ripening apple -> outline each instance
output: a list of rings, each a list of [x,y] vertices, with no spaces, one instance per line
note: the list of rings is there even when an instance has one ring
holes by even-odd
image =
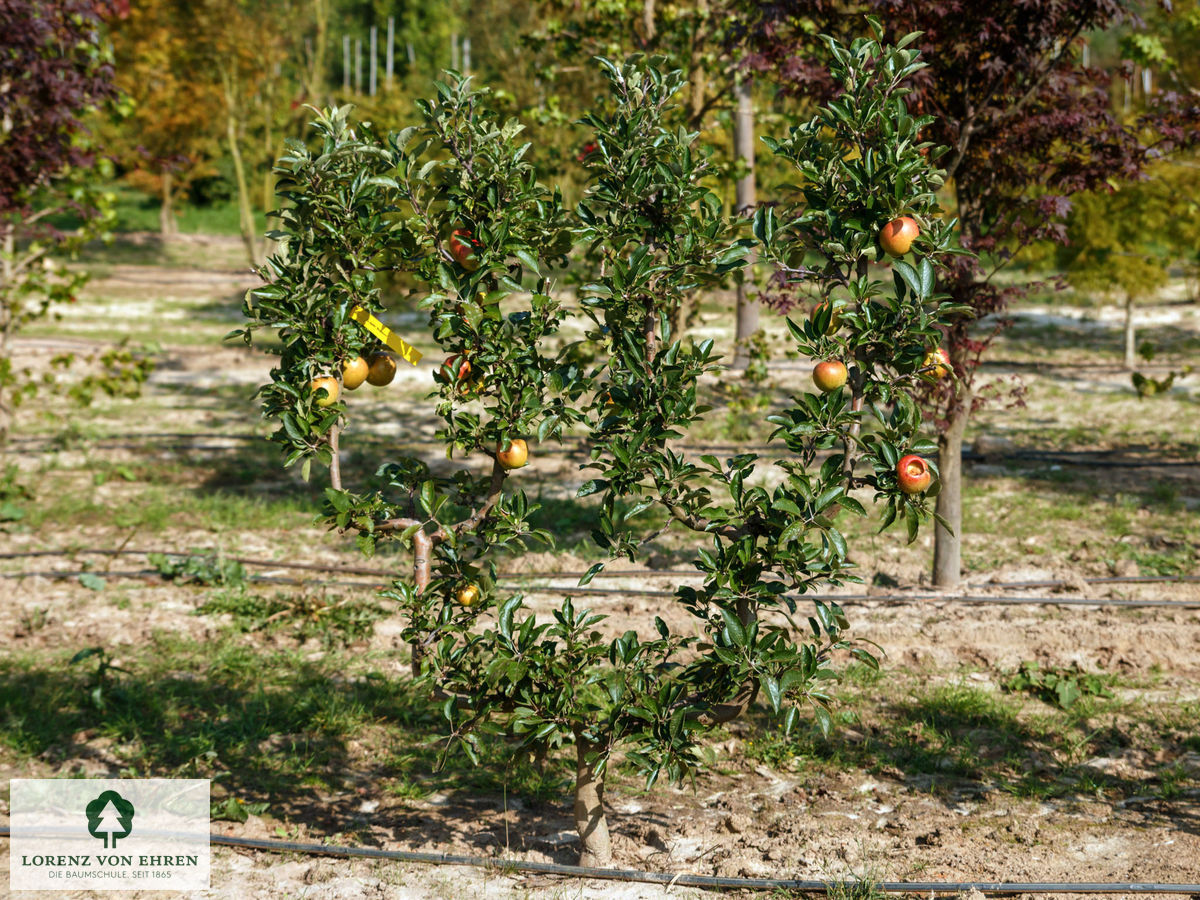
[[[457,591],[455,597],[456,601],[461,605],[468,608],[473,606],[479,601],[481,594],[480,589],[474,584],[467,584],[460,587]]]
[[[523,439],[512,439],[507,450],[502,449],[503,443],[497,444],[496,458],[506,470],[520,468],[526,465],[528,457],[528,449],[527,442]]]
[[[846,383],[848,376],[847,368],[841,361],[833,360],[828,360],[817,364],[814,368],[812,375],[815,385],[823,392],[828,393],[839,389]]]
[[[939,347],[928,352],[923,359],[922,367],[928,369],[932,367],[931,373],[935,378],[940,379],[944,377],[952,370],[952,366],[948,354],[944,348]]]
[[[379,353],[370,357],[368,364],[367,382],[375,386],[384,386],[390,384],[396,373],[396,362],[389,354]]]
[[[364,357],[357,356],[342,363],[342,384],[348,390],[355,390],[368,378],[369,366]]]
[[[902,216],[887,223],[880,232],[879,241],[882,248],[893,257],[901,257],[909,251],[913,242],[919,234],[919,227],[913,218],[906,216]]]
[[[472,369],[471,363],[464,354],[455,354],[446,358],[442,365],[442,374],[449,372],[455,381],[465,381],[471,373]]]
[[[830,335],[836,333],[840,326],[840,310],[838,306],[834,305],[829,324],[824,333]],[[810,320],[815,323],[818,316],[831,304],[831,300],[825,300],[815,306],[810,315]]]
[[[901,491],[907,494],[914,494],[923,492],[929,487],[932,481],[932,473],[926,460],[916,455],[910,454],[900,459],[897,465],[897,473],[898,483]]]
[[[467,229],[456,229],[451,232],[448,243],[450,252],[454,259],[466,270],[472,272],[478,268],[479,264],[478,251],[482,246],[475,239],[471,231]]]
[[[337,379],[332,376],[321,376],[312,380],[310,388],[313,393],[317,395],[314,401],[318,407],[326,408],[332,405],[337,401],[340,389]],[[325,392],[323,396],[318,393],[323,390]]]

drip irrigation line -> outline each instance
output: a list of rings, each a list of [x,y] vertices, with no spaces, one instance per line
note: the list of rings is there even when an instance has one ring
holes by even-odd
[[[1013,450],[991,454],[982,454],[967,450],[962,453],[963,462],[980,463],[991,459],[1031,461],[1082,468],[1200,468],[1200,460],[1110,459],[1100,458],[1108,451],[1057,451]],[[139,440],[110,438],[83,442],[88,446],[101,449],[141,449],[156,442],[161,449],[172,449],[221,452],[231,452],[241,448],[219,444],[196,444],[194,440],[213,439],[224,441],[267,442],[266,436],[239,433],[227,434],[199,433],[146,433],[131,436]],[[759,444],[692,444],[677,444],[672,449],[698,453],[721,452],[756,453],[785,452],[781,445]],[[581,441],[568,441],[561,445],[541,446],[538,453],[548,456],[576,454],[587,449]],[[26,438],[14,438],[13,444],[24,444],[29,452],[50,452],[50,447],[33,445],[51,443],[52,438]],[[402,449],[441,445],[433,439],[410,439],[394,446]],[[368,435],[380,441],[391,440],[384,435]]]
[[[652,872],[641,870],[597,868],[488,857],[330,845],[248,838],[211,834],[210,843],[218,846],[278,853],[293,853],[340,858],[364,858],[434,865],[450,865],[482,868],[500,872],[525,872],[581,878],[713,889],[758,890],[788,890],[822,894],[856,892],[855,888],[869,888],[887,893],[918,894],[962,894],[975,890],[988,894],[1067,893],[1090,894],[1128,893],[1133,894],[1200,894],[1200,884],[1137,882],[866,882],[855,880],[837,882],[791,879],[754,878]],[[0,837],[11,837],[10,828],[0,826]]]
[[[197,548],[187,551],[128,549],[111,550],[95,548],[86,549],[0,552],[0,559],[68,557],[89,555],[110,556],[147,556],[155,554],[181,559],[197,556],[213,556],[247,566],[274,569],[286,569],[391,578],[396,574],[392,570],[351,566],[265,560],[221,554],[216,548]],[[1132,584],[1200,583],[1200,575],[1181,574],[1161,576],[1114,576],[1084,577],[1076,581],[1040,580],[985,582],[977,586],[1004,590],[1019,589],[1069,587],[1080,582],[1091,585]],[[594,579],[626,577],[633,578],[670,578],[683,579],[695,573],[689,571],[661,570],[607,569],[595,574]],[[498,572],[498,578],[505,580],[554,579],[579,579],[587,573],[580,571]],[[811,595],[822,599],[846,595]],[[880,595],[860,595],[864,597],[874,597]]]
[[[793,598],[798,601],[821,601],[842,604],[878,604],[892,606],[912,603],[1017,606],[1033,605],[1144,608],[1200,609],[1200,601],[1151,600],[1066,597],[1024,597],[925,593],[921,594],[802,594]],[[675,591],[633,588],[598,588],[573,586],[525,585],[523,591],[531,595],[553,595],[676,598]],[[61,580],[89,574],[109,578],[149,581],[155,580],[170,581],[171,577],[152,569],[115,571],[79,570],[50,570],[0,574],[0,579],[17,580],[33,577]],[[375,590],[386,588],[388,584],[377,582],[302,579],[283,576],[252,575],[244,577],[246,582],[308,587],[345,587]]]

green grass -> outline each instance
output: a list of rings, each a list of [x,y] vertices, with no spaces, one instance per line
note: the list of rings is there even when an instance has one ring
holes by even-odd
[[[231,199],[202,206],[179,201],[175,209],[178,232],[186,234],[239,235],[239,214],[235,197]],[[121,232],[159,232],[161,200],[117,183],[109,187],[115,194],[116,231]],[[60,228],[73,228],[78,226],[78,220],[70,216],[57,216],[53,223]],[[266,217],[262,212],[254,210],[256,235],[266,231]]]
[[[787,738],[769,720],[759,717],[743,749],[748,757],[777,767],[828,774],[855,768],[877,774],[901,772],[908,785],[939,795],[969,785],[1026,798],[1098,796],[1128,796],[1146,791],[1178,792],[1185,772],[1174,764],[1162,766],[1148,782],[1107,774],[1086,764],[1094,756],[1119,755],[1131,746],[1145,746],[1147,740],[1159,740],[1172,758],[1195,746],[1194,735],[1200,723],[1200,705],[1193,701],[1144,703],[1086,695],[1067,711],[1025,696],[1005,694],[957,680],[929,687],[921,673],[892,669],[883,678],[863,676],[852,668],[837,692],[842,705],[837,712],[838,729],[826,740],[814,726]]]
[[[306,651],[248,645],[237,626],[203,642],[159,632],[137,647],[120,648],[121,673],[109,673],[102,710],[91,700],[96,657],[71,665],[72,647],[57,653],[10,653],[0,660],[0,748],[18,759],[71,760],[78,748],[64,736],[86,732],[79,740],[95,741],[117,760],[126,776],[212,777],[230,793],[248,801],[268,801],[276,814],[289,803],[311,797],[312,790],[339,791],[353,786],[353,773],[368,774],[388,792],[408,796],[440,789],[524,796],[559,796],[571,769],[553,758],[538,767],[515,757],[503,739],[482,740],[482,765],[475,768],[458,753],[451,753],[440,770],[445,730],[438,704],[429,703],[407,680],[384,675],[395,655],[329,653],[315,660]]]

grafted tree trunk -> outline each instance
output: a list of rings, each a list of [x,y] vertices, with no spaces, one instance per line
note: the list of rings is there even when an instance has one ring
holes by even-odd
[[[580,731],[576,731],[577,769],[574,810],[575,821],[581,844],[579,866],[604,868],[610,866],[612,858],[610,837],[603,805],[604,779],[587,760],[587,755],[593,748]]]
[[[1136,337],[1133,317],[1134,299],[1132,295],[1127,294],[1125,298],[1124,317],[1124,365],[1127,370],[1133,370],[1136,365]]]
[[[953,589],[959,587],[961,575],[962,505],[962,446],[971,404],[971,392],[965,388],[960,405],[952,414],[946,428],[938,437],[938,463],[940,479],[940,488],[936,501],[936,511],[948,525],[948,529],[940,523],[935,524],[933,584],[941,588]]]

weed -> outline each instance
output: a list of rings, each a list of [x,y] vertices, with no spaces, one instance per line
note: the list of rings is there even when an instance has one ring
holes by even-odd
[[[128,674],[129,671],[114,664],[104,647],[91,647],[78,652],[70,659],[70,664],[74,665],[90,658],[97,659],[97,667],[90,679],[89,698],[96,709],[102,712],[107,710],[111,700],[122,698],[122,692],[110,682],[110,672],[119,672]]]
[[[1003,682],[1004,689],[1011,692],[1025,692],[1065,710],[1072,707],[1084,696],[1112,698],[1112,694],[1105,685],[1112,680],[1101,675],[1085,672],[1075,662],[1069,667],[1052,667],[1043,669],[1035,662],[1026,661],[1021,663],[1019,669]]]
[[[244,584],[246,579],[245,569],[240,562],[226,558],[220,553],[193,553],[185,557],[158,553],[148,554],[148,560],[164,578],[183,584],[195,584],[232,587]]]
[[[347,645],[367,638],[373,633],[374,623],[387,614],[381,607],[355,599],[320,596],[302,593],[293,595],[278,593],[269,598],[237,588],[213,594],[198,610],[197,614],[231,614],[234,628],[242,632],[291,630],[297,640],[303,641],[311,637],[319,637],[325,646]]]

